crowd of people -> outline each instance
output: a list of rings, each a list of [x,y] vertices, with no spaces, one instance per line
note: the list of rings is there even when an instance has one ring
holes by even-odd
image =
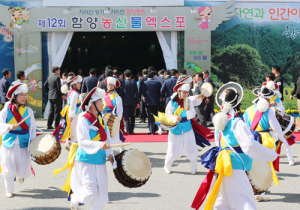
[[[295,164],[290,146],[295,142],[292,135],[286,136],[279,121],[285,112],[283,101],[283,79],[280,75],[280,68],[276,66],[266,76],[266,82],[252,92],[256,96],[252,106],[248,107],[242,118],[238,115],[243,97],[243,87],[234,81],[222,85],[214,96],[213,91],[209,95],[203,87],[207,85],[213,90],[215,85],[206,69],[191,78],[184,69],[179,72],[175,69],[158,71],[152,66],[143,70],[136,83],[131,70],[126,70],[122,73],[108,65],[104,74],[97,78],[95,68],[89,71],[90,77],[83,77],[81,68],[76,76],[73,72],[61,74],[59,67],[55,66],[44,85],[47,92],[50,106],[47,128],[51,130],[54,121],[56,130],[51,134],[61,141],[65,141],[65,147],[69,152],[67,163],[60,169],[54,171],[55,175],[70,167],[69,175],[63,189],[68,193],[72,209],[77,210],[81,204],[90,204],[92,210],[101,210],[108,201],[108,186],[105,162],[110,160],[115,170],[118,166],[111,145],[118,146],[121,154],[125,152],[123,145],[126,135],[134,134],[136,112],[139,108],[141,124],[148,121],[149,135],[155,135],[156,130],[163,129],[168,132],[168,146],[163,169],[166,174],[172,174],[172,164],[185,153],[190,162],[190,171],[192,175],[197,174],[198,160],[198,147],[210,146],[207,136],[211,131],[208,127],[207,119],[210,119],[214,127],[214,137],[216,145],[200,156],[202,165],[209,170],[195,197],[192,208],[199,209],[208,196],[205,209],[235,209],[256,210],[255,200],[264,201],[270,200],[265,194],[266,189],[259,186],[253,177],[250,181],[245,171],[250,174],[253,168],[259,169],[262,162],[272,173],[271,178],[275,185],[279,184],[275,170],[279,172],[279,156],[281,146],[287,155],[290,167]],[[1,157],[1,169],[4,179],[6,197],[13,198],[15,176],[22,184],[32,173],[31,160],[28,147],[36,136],[35,118],[32,109],[26,106],[28,87],[24,82],[25,76],[24,72],[17,72],[18,79],[10,87],[6,80],[11,76],[9,70],[3,70],[2,91],[7,89],[4,107],[0,113]],[[213,107],[215,101],[221,111],[215,115]],[[291,96],[298,93],[299,84],[296,84]],[[214,174],[218,174],[214,183],[213,180]]]
[[[106,91],[107,91],[107,85],[104,80],[109,77],[113,77],[120,82],[120,88],[116,89],[117,94],[121,97],[124,111],[123,112],[124,121],[127,135],[134,134],[135,118],[139,115],[140,119],[139,123],[144,123],[148,122],[149,131],[149,135],[154,135],[157,130],[157,126],[154,123],[153,115],[148,113],[158,114],[158,111],[164,112],[167,105],[173,93],[173,89],[179,79],[187,75],[186,69],[179,72],[175,69],[169,70],[161,70],[157,71],[154,66],[151,66],[147,69],[143,69],[141,73],[137,74],[138,77],[136,81],[131,70],[126,70],[123,72],[117,71],[118,68],[107,65],[105,71],[106,72],[98,77],[96,69],[91,68],[89,72],[89,76],[85,77],[82,74],[82,69],[78,69],[78,75],[82,77],[81,87],[79,91],[83,94],[91,91],[94,87],[98,87]],[[68,77],[75,77],[75,72],[65,72],[61,74],[59,67],[53,67],[53,74],[49,76],[44,86],[46,91],[48,92],[48,98],[50,105],[47,127],[49,129],[54,129],[52,125],[54,120],[55,129],[59,124],[60,112],[67,103],[65,94],[61,93],[60,87],[65,84],[66,84]],[[205,98],[205,102],[195,108],[197,115],[196,119],[199,124],[206,127],[208,126],[212,126],[212,124],[207,124],[207,119],[211,119],[214,115],[214,97],[213,95],[208,98]],[[193,76],[192,87],[189,92],[189,96],[201,94],[201,85],[206,82],[211,83],[215,88],[215,84],[210,77],[208,70],[204,70],[203,73],[197,73]]]

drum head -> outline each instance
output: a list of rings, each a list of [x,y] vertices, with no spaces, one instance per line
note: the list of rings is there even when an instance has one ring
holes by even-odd
[[[206,97],[210,97],[213,93],[213,86],[209,83],[204,83],[203,85],[202,83],[201,90],[201,94],[205,96]]]
[[[251,171],[247,172],[249,180],[253,188],[260,191],[266,191],[271,187],[273,179],[272,172],[269,162],[265,161],[259,161],[253,160],[252,167]]]
[[[45,155],[52,151],[55,146],[56,142],[56,138],[53,136],[49,134],[42,134],[33,139],[29,147],[30,154],[33,156],[38,157]]]
[[[126,151],[123,157],[123,168],[126,174],[131,177],[131,178],[139,181],[143,181],[149,178],[152,172],[151,163],[148,157],[142,152],[138,150],[132,149]]]

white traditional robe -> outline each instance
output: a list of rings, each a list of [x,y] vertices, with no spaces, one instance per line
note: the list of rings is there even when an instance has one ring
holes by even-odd
[[[74,192],[71,200],[73,206],[79,203],[90,204],[91,206],[91,210],[99,210],[103,209],[104,204],[108,203],[108,182],[107,177],[106,164],[98,165],[75,161],[72,171],[71,176],[71,180],[70,182],[72,191]],[[77,137],[79,146],[88,154],[94,154],[100,150],[100,146],[103,141],[91,141],[89,133],[90,127],[88,122],[86,118],[80,117],[78,121],[77,128]],[[106,141],[109,145],[111,141],[109,130],[106,126],[107,139]],[[112,148],[105,150],[107,158],[112,153]]]
[[[245,171],[241,170],[237,170],[233,169],[233,173],[230,177],[226,176],[223,177],[222,184],[217,198],[213,210],[256,210],[257,208],[253,190]],[[277,153],[274,151],[260,144],[259,142],[255,141],[252,134],[244,121],[240,120],[235,124],[233,131],[236,138],[240,146],[244,153],[254,160],[263,161],[274,161],[277,157]],[[217,146],[219,146],[219,140],[215,136],[215,141]],[[212,184],[211,188],[214,186]]]
[[[15,140],[12,148],[3,147],[2,143],[0,154],[1,152],[1,160],[2,174],[4,178],[5,184],[6,193],[14,193],[14,177],[26,178],[30,177],[31,173],[31,159],[29,153],[29,146],[24,148],[20,148],[18,135]],[[5,135],[10,131],[6,129],[11,125],[6,123],[8,108],[9,107],[5,106],[0,113],[0,135]],[[29,137],[28,141],[33,140],[36,136],[36,130],[34,114],[32,109],[28,107],[28,111],[31,116],[29,128]]]
[[[73,118],[72,122],[70,124],[71,133],[70,140],[68,138],[66,141],[66,145],[73,144],[71,143],[75,143],[79,142],[77,140],[76,129],[78,118],[78,113],[76,113],[77,104],[77,100],[78,100],[80,94],[76,91],[74,91],[70,94],[69,98],[70,102],[69,109],[69,116],[68,114],[69,119],[72,118]],[[69,145],[68,147],[70,147]]]
[[[197,164],[198,148],[196,144],[195,136],[193,131],[192,129],[186,133],[182,133],[182,135],[175,135],[170,132],[169,131],[168,138],[168,146],[165,163],[164,169],[170,171],[173,163],[175,160],[181,157],[183,153],[183,149],[184,149],[188,159],[190,160],[191,164],[191,171],[196,171],[197,169]],[[187,112],[186,110],[187,115],[187,119],[189,120],[195,117],[196,112],[195,111],[194,106],[198,106],[201,104],[202,100],[201,98],[197,99],[196,96],[191,96],[189,97],[188,97],[190,101],[190,108]],[[173,116],[173,111],[172,102],[170,101],[167,106],[165,111],[166,115],[173,119],[173,122],[176,123],[177,121],[177,117]]]

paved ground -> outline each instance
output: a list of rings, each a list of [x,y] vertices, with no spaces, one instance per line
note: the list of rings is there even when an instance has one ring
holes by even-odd
[[[185,156],[176,161],[172,169],[173,174],[169,175],[165,174],[163,168],[166,150],[167,150],[167,143],[133,143],[129,148],[135,148],[141,150],[150,158],[152,165],[153,173],[148,182],[140,188],[130,189],[123,187],[115,178],[110,164],[107,165],[109,184],[109,195],[110,203],[105,206],[105,210],[188,210],[199,187],[206,174],[207,170],[199,164],[198,169],[199,173],[195,175],[190,175],[190,166],[189,162]],[[66,150],[63,149],[61,155],[57,161],[49,165],[43,166],[32,163],[37,176],[28,179],[22,184],[15,182],[15,197],[11,199],[5,197],[4,183],[0,183],[0,210],[65,210],[69,209],[69,203],[66,199],[67,193],[60,190],[64,183],[68,174],[67,170],[61,173],[57,177],[52,178],[53,170],[62,167],[65,163],[68,155]],[[297,153],[300,149],[300,142],[292,147],[296,163],[295,167],[288,166],[287,158],[282,158],[280,168],[282,172],[278,174],[280,182],[280,186],[272,186],[266,194],[273,200],[263,203],[261,202],[257,203],[258,209],[265,210],[296,210],[300,209],[300,201],[299,197],[300,187],[300,163],[300,158]],[[38,121],[37,126],[44,127],[45,122]],[[88,210],[90,206],[84,206],[79,209]],[[199,151],[199,156],[203,153]]]

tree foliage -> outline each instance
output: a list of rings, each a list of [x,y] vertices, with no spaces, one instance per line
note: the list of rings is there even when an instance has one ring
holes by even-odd
[[[257,50],[253,48],[248,45],[242,44],[236,44],[233,46],[229,46],[222,50],[214,50],[214,54],[212,57],[212,61],[214,68],[212,68],[212,72],[218,76],[224,83],[231,81],[235,81],[242,84],[247,86],[251,85],[258,85],[262,83],[268,70],[268,67],[262,63],[261,58]]]

